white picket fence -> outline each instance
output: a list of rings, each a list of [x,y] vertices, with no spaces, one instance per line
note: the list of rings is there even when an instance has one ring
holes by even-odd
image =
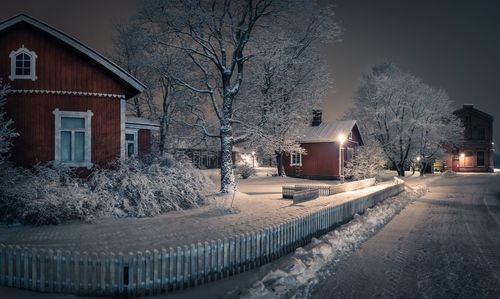
[[[394,185],[364,197],[336,206],[329,207],[306,216],[257,231],[219,240],[166,249],[132,253],[127,254],[74,252],[0,245],[0,285],[45,292],[64,293],[93,296],[103,295],[108,296],[126,295],[130,296],[151,295],[199,285],[243,272],[274,260],[310,242],[311,238],[320,236],[335,227],[350,220],[354,214],[359,213],[388,197],[396,195],[405,189],[403,185]]]

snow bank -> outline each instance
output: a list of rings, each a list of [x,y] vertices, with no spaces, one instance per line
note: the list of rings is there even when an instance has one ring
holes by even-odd
[[[305,248],[298,248],[292,256],[276,270],[271,271],[244,293],[241,298],[303,298],[308,296],[320,277],[325,274],[324,265],[337,262],[351,253],[361,244],[371,236],[380,228],[388,222],[408,204],[425,193],[426,188],[422,186],[417,186],[414,191],[408,191],[394,197],[387,199],[373,208],[368,210],[362,215],[355,215],[353,220],[319,239],[315,239]]]

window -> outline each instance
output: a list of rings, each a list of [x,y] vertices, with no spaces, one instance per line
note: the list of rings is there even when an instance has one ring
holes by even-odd
[[[301,154],[296,152],[293,152],[291,155],[290,165],[293,166],[300,166],[302,165]]]
[[[138,131],[136,130],[127,129],[126,131],[125,138],[125,145],[126,155],[127,157],[131,157],[138,154]]]
[[[481,151],[478,151],[476,154],[477,164],[476,162],[477,166],[485,166],[485,152]]]
[[[348,136],[348,140],[352,140],[353,136],[352,131],[350,131]]]
[[[16,51],[12,51],[9,56],[11,61],[11,73],[9,77],[10,80],[23,79],[30,79],[34,82],[37,78],[36,73],[36,61],[37,57],[36,53],[27,49],[23,46]]]
[[[55,116],[55,156],[54,160],[75,167],[86,167],[90,168],[92,166],[91,159],[91,118],[94,114],[90,111],[84,112],[62,111],[56,109],[52,112]]]
[[[486,139],[485,128],[483,127],[479,128],[478,129],[478,139],[480,140],[484,140]]]

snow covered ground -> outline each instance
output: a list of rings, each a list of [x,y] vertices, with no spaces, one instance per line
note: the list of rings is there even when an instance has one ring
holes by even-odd
[[[354,220],[345,225],[318,239],[313,239],[312,243],[304,248],[298,248],[293,255],[279,262],[279,267],[271,271],[241,295],[242,298],[303,298],[309,295],[312,287],[323,274],[323,266],[328,263],[337,262],[350,253],[357,249],[359,245],[369,238],[381,227],[389,221],[409,203],[424,194],[425,186],[419,186],[413,191],[404,192],[400,195],[386,200],[362,215],[356,215]]]

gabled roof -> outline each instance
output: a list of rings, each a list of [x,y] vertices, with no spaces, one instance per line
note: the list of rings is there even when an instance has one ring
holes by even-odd
[[[474,107],[474,104],[463,104],[463,107],[456,110],[453,113],[456,115],[460,114],[464,112],[469,111],[482,116],[489,119],[493,120],[494,118],[493,116],[478,109]]]
[[[344,135],[346,138],[353,129],[359,130],[355,120],[347,120],[345,121],[337,121],[326,123],[322,123],[317,126],[312,126],[307,129],[306,130],[302,139],[301,137],[300,143],[332,142],[338,142],[339,135]],[[362,136],[360,132],[361,144],[363,144]]]
[[[139,94],[145,89],[145,85],[131,75],[120,67],[99,53],[83,43],[67,34],[61,31],[26,14],[20,14],[0,22],[0,32],[19,23],[24,22],[62,41],[66,44],[95,61],[110,71],[130,86],[135,92],[135,94]]]

